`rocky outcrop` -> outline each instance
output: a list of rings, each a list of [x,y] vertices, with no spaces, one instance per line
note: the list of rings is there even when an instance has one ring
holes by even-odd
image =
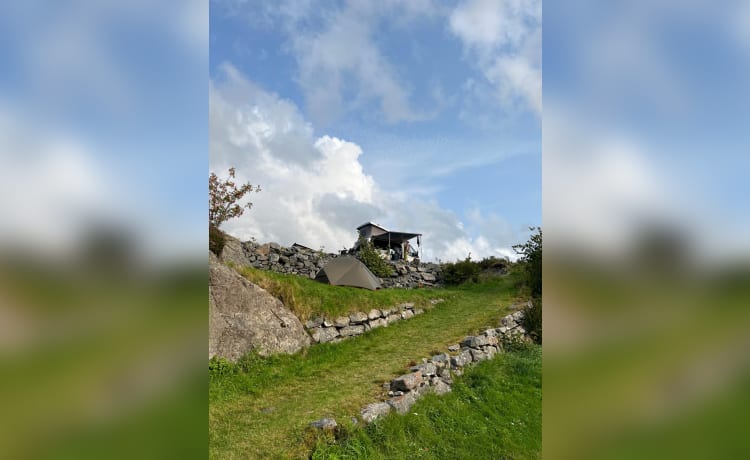
[[[314,278],[320,269],[338,255],[313,250],[302,246],[285,247],[275,243],[258,244],[252,241],[242,242],[235,238],[227,235],[225,245],[221,255],[221,261],[231,262],[239,266],[249,266],[260,269],[282,273]],[[388,263],[393,267],[393,276],[380,278],[382,288],[412,288],[427,287],[439,285],[442,278],[440,264],[396,261]]]
[[[209,258],[209,359],[214,356],[223,357],[233,362],[252,349],[262,355],[278,353],[293,353],[310,345],[311,339],[296,316],[277,299],[263,289],[253,284],[219,261],[211,252]]]

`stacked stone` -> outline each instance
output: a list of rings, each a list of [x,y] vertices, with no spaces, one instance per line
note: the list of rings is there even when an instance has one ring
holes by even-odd
[[[369,330],[381,327],[386,327],[392,323],[424,313],[423,309],[415,307],[413,303],[403,303],[392,307],[383,309],[371,309],[368,313],[356,312],[332,319],[317,317],[306,322],[305,327],[315,343],[337,342],[352,336],[360,335]]]
[[[336,255],[295,246],[285,247],[273,242],[259,245],[250,241],[242,243],[245,256],[249,265],[256,268],[288,274],[293,274],[310,278],[314,278],[320,269],[330,261]]]
[[[393,410],[401,414],[406,413],[421,395],[431,392],[438,394],[450,393],[453,382],[452,376],[461,376],[465,367],[477,362],[493,358],[496,354],[504,352],[502,344],[505,339],[519,338],[529,340],[528,336],[520,323],[523,317],[523,311],[518,311],[503,318],[500,327],[488,329],[475,336],[467,336],[461,343],[449,346],[448,351],[455,354],[445,353],[437,354],[428,359],[423,359],[423,363],[410,368],[410,373],[400,376],[383,386],[388,392],[388,400],[367,405],[359,412],[364,422],[369,423]]]
[[[393,268],[393,275],[389,278],[381,278],[381,284],[383,288],[413,288],[439,286],[442,278],[442,272],[439,264],[427,263],[419,263],[415,262],[407,263],[403,261],[390,262]]]

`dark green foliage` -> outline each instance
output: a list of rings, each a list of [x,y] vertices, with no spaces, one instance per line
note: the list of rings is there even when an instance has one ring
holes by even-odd
[[[445,263],[442,267],[443,280],[446,285],[458,285],[470,282],[475,283],[479,281],[479,275],[481,271],[480,265],[477,263],[472,261],[467,257],[464,261],[460,261],[453,263]]]
[[[512,246],[514,250],[521,255],[520,262],[524,265],[524,269],[526,273],[527,283],[533,297],[541,297],[542,293],[542,229],[539,227],[530,227],[530,230],[535,231],[526,243]]]
[[[214,356],[209,362],[209,376],[216,376],[231,375],[237,372],[237,366],[228,361],[224,358]]]
[[[483,270],[494,270],[503,272],[507,271],[508,267],[510,264],[508,260],[504,258],[498,258],[494,256],[490,256],[489,258],[485,258],[478,262],[479,267]]]
[[[359,250],[357,255],[358,259],[364,263],[372,273],[379,277],[389,277],[393,274],[393,270],[392,266],[382,259],[370,241],[361,241],[360,243]]]
[[[209,250],[219,257],[221,253],[225,244],[225,234],[215,226],[209,224]]]
[[[542,299],[538,297],[531,300],[531,304],[525,307],[524,311],[523,326],[535,340],[537,343],[542,344]]]

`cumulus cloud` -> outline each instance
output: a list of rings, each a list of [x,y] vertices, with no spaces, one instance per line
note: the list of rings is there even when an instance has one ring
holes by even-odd
[[[323,246],[329,251],[351,247],[356,238],[356,226],[370,219],[398,230],[423,232],[424,251],[423,256],[426,260],[452,260],[466,257],[470,251],[473,257],[510,255],[509,238],[503,225],[497,225],[497,216],[484,216],[477,211],[472,216],[472,230],[484,232],[481,236],[469,232],[456,214],[439,206],[434,200],[409,197],[383,190],[372,176],[366,173],[360,161],[363,150],[355,143],[327,135],[317,137],[294,104],[264,90],[248,80],[229,64],[225,64],[219,77],[209,85],[210,138],[210,169],[224,175],[229,167],[236,166],[238,180],[262,185],[262,192],[251,196],[254,206],[241,217],[225,224],[225,230],[243,240],[274,241],[287,245],[297,242],[315,248]]]
[[[540,116],[542,108],[541,45],[541,0],[467,0],[457,5],[449,17],[449,30],[462,41],[470,57],[478,67],[486,79],[494,88],[497,99],[506,106],[511,107],[519,101],[525,103],[527,107]]]

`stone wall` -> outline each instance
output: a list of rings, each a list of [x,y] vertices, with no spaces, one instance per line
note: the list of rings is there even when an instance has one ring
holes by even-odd
[[[295,246],[285,247],[275,243],[258,244],[251,241],[241,242],[228,236],[226,245],[222,254],[222,259],[240,265],[246,265],[261,269],[311,278],[315,278],[318,271],[337,255]],[[383,288],[414,288],[440,285],[441,271],[439,264],[396,261],[389,263],[394,267],[393,276],[386,278],[380,278]]]
[[[331,319],[322,317],[318,317],[310,320],[304,324],[314,343],[337,342],[350,337],[360,335],[372,329],[383,327],[403,319],[408,319],[416,315],[422,314],[424,310],[420,308],[415,308],[413,303],[403,303],[392,307],[381,309],[371,309],[368,313],[356,312]],[[430,301],[433,305],[443,301],[443,299],[434,299]]]
[[[454,376],[461,376],[466,367],[478,362],[489,359],[504,351],[503,345],[516,340],[532,341],[520,323],[523,317],[523,311],[519,311],[503,317],[498,328],[491,328],[475,336],[468,336],[460,343],[447,347],[447,352],[437,354],[429,358],[424,358],[422,363],[411,367],[409,372],[383,384],[384,401],[376,402],[363,407],[360,412],[360,418],[367,424],[393,411],[402,414],[406,413],[421,396],[428,393],[443,394],[451,391]],[[335,420],[323,419],[331,426],[336,426]],[[321,421],[311,423],[311,427],[317,427]]]

